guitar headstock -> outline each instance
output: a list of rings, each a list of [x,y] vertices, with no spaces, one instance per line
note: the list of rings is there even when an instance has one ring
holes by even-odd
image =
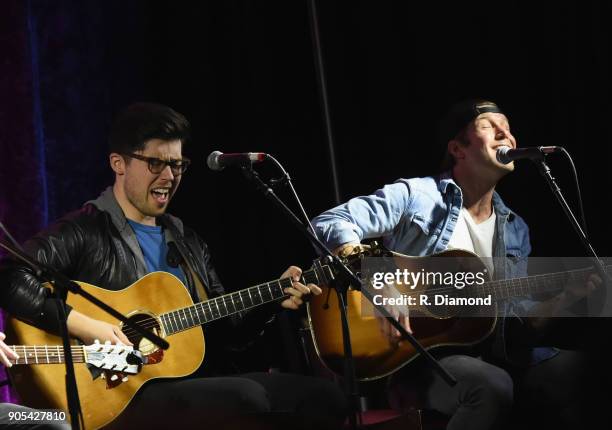
[[[138,374],[143,363],[132,346],[95,343],[91,345],[83,346],[85,354],[85,362],[99,369],[114,372],[133,375]]]

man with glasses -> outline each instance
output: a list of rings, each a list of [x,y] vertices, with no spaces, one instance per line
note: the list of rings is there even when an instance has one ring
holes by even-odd
[[[66,216],[50,228],[25,244],[27,252],[73,279],[113,290],[123,289],[152,271],[167,271],[182,279],[195,303],[202,300],[198,289],[203,288],[209,298],[222,295],[225,291],[213,267],[207,246],[194,231],[183,225],[181,220],[165,212],[190,162],[182,153],[182,146],[188,138],[189,124],[182,115],[165,106],[139,102],[126,108],[114,122],[110,136],[110,166],[115,174],[115,182],[95,200],[87,202],[80,210]],[[336,386],[325,380],[286,374],[251,374],[226,377],[228,360],[223,353],[233,338],[248,342],[261,333],[263,327],[280,308],[298,309],[304,295],[321,293],[321,289],[314,284],[304,285],[299,282],[301,270],[293,265],[281,276],[293,278],[292,287],[285,290],[290,297],[280,304],[223,320],[207,329],[208,346],[204,374],[212,377],[150,382],[141,389],[126,411],[114,424],[121,429],[130,424],[167,426],[180,416],[183,423],[209,425],[213,426],[221,420],[227,426],[229,417],[237,414],[258,416],[263,413],[283,411],[296,414],[319,428],[337,428],[342,423],[345,412],[345,397]],[[45,329],[57,332],[56,310],[48,304],[48,292],[31,272],[22,266],[0,272],[0,280],[5,286],[0,301],[10,301],[12,312],[19,317]],[[68,328],[71,335],[90,345],[94,340],[129,343],[128,339],[118,326],[94,319],[73,309],[68,314]]]

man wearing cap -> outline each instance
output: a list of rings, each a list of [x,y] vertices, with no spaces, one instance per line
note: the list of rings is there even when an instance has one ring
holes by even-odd
[[[455,105],[442,122],[440,130],[447,148],[444,173],[434,176],[398,180],[367,196],[357,197],[316,217],[312,222],[318,235],[335,253],[346,254],[364,239],[381,238],[387,249],[411,256],[426,256],[452,248],[466,249],[488,259],[493,278],[502,279],[527,276],[527,257],[531,250],[528,227],[522,218],[507,207],[495,190],[498,181],[515,169],[513,163],[502,164],[495,158],[499,147],[516,148],[516,141],[510,130],[508,118],[494,102],[480,100],[468,100]],[[445,355],[439,361],[459,381],[455,387],[450,387],[430,368],[419,368],[416,372],[409,366],[393,375],[390,386],[392,393],[399,393],[409,383],[423,394],[426,406],[451,416],[448,429],[489,429],[499,427],[506,419],[513,403],[513,380],[507,371],[482,359],[487,356],[488,361],[526,365],[539,363],[556,355],[557,351],[551,348],[512,348],[506,343],[507,319],[502,317],[496,328],[496,333],[477,357],[466,355]],[[381,318],[381,331],[397,342],[400,334]],[[399,321],[410,331],[407,315]]]

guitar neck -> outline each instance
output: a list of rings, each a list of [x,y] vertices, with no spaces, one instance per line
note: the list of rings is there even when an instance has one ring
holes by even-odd
[[[63,346],[55,345],[30,346],[22,345],[10,345],[9,348],[19,355],[19,359],[10,359],[11,362],[16,365],[29,364],[48,364],[65,363],[65,358],[64,350]],[[71,347],[72,351],[72,358],[74,363],[83,363],[86,359],[86,354],[83,346],[75,345]]]
[[[491,295],[493,300],[501,300],[516,297],[528,296],[535,293],[550,292],[558,292],[562,290],[570,283],[580,283],[585,284],[588,278],[594,271],[590,268],[570,271],[531,276],[504,280],[499,280],[488,282],[480,286],[475,286],[479,294],[483,296]],[[609,271],[610,267],[607,267],[605,271]]]
[[[273,281],[228,294],[160,315],[161,322],[167,335],[169,335],[201,325],[269,303],[286,299],[290,296],[284,290],[291,287],[293,282],[288,278]],[[305,284],[312,283],[317,284],[326,283],[330,277],[328,267],[316,262],[313,268],[302,273],[301,282]]]

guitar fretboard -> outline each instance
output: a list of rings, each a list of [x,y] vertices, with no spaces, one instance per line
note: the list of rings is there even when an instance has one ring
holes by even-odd
[[[290,296],[284,290],[292,286],[290,278],[285,278],[266,283],[235,292],[166,313],[160,316],[164,331],[169,335],[200,325],[268,303],[285,299]],[[310,283],[318,284],[327,282],[330,276],[328,267],[316,263],[313,268],[302,273],[301,283],[305,284]]]
[[[54,345],[33,346],[17,345],[10,345],[9,348],[19,355],[18,359],[9,360],[14,364],[53,364],[65,362],[64,346]],[[72,358],[75,363],[81,363],[85,362],[85,352],[83,346],[71,346],[72,350]]]
[[[480,295],[484,297],[490,294],[494,300],[499,300],[514,297],[520,297],[527,296],[534,293],[562,291],[568,284],[579,283],[585,284],[589,276],[594,273],[592,268],[569,271],[524,277],[505,280],[499,280],[488,282],[480,286],[474,285]],[[607,266],[606,272],[611,272],[611,266]]]

